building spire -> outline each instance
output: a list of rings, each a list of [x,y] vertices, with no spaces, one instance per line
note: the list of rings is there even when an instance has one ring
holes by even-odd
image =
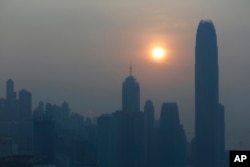
[[[130,69],[129,67],[130,71],[130,76],[132,76],[132,64],[130,64]]]

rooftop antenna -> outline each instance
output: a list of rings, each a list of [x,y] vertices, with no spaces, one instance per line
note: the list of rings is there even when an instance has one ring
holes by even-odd
[[[130,63],[130,69],[129,67],[130,71],[130,76],[132,76],[132,63]]]

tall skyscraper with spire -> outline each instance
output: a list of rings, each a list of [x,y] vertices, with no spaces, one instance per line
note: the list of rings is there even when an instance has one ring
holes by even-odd
[[[218,66],[218,53],[216,32],[212,21],[208,20],[201,20],[198,27],[196,36],[195,59],[195,141],[196,167],[214,167],[218,166],[219,159],[218,158],[219,150],[218,137],[218,113],[219,107]]]
[[[130,74],[125,80],[122,85],[122,110],[126,112],[135,112],[140,111],[140,88],[139,84],[136,80],[134,76],[132,74],[132,68],[130,65]]]
[[[123,167],[145,167],[145,121],[144,113],[140,111],[140,89],[139,84],[133,76],[132,73],[132,67],[130,67],[130,74],[125,80],[122,85],[122,111],[117,111],[113,113],[115,121],[116,127],[115,125],[116,141],[116,159],[117,163],[116,166]]]

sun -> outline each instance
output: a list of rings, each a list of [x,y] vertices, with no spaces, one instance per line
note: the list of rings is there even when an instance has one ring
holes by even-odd
[[[166,52],[164,48],[160,47],[156,47],[152,49],[152,57],[156,60],[162,60],[165,56],[165,52]]]

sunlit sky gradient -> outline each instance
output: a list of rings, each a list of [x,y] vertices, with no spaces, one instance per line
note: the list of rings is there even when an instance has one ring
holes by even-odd
[[[72,111],[82,113],[86,116],[97,116],[103,113],[110,113],[121,108],[121,84],[129,73],[129,64],[133,64],[133,73],[141,85],[141,110],[148,97],[152,100],[156,109],[156,117],[159,118],[161,102],[178,102],[180,117],[189,139],[194,135],[194,53],[196,29],[200,20],[208,18],[213,20],[217,33],[219,50],[220,78],[220,102],[225,105],[227,145],[229,147],[250,147],[249,125],[250,111],[250,79],[249,75],[250,69],[250,18],[250,0],[213,0],[209,1],[195,0],[184,1],[168,0],[141,0],[135,1],[107,0],[103,1],[59,0],[1,0],[0,5],[0,95],[5,97],[5,82],[9,77],[15,81],[16,91],[25,88],[33,92],[33,108],[37,105],[39,100],[60,104],[64,100],[69,101]],[[160,63],[153,61],[150,53],[153,46],[164,46],[168,52],[165,60]],[[239,141],[243,141],[242,146],[238,145]]]

